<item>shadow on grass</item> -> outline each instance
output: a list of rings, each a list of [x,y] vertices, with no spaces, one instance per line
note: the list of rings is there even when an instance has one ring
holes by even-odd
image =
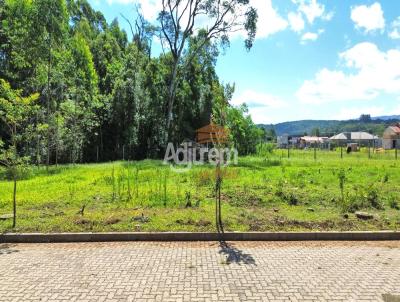
[[[226,257],[226,261],[225,264],[230,264],[232,263],[250,265],[256,265],[255,259],[254,259],[252,255],[244,252],[233,245],[224,241],[225,240],[221,240],[220,239],[219,244],[220,249],[218,253]]]
[[[5,244],[0,244],[0,256],[5,255],[6,255],[18,252],[20,251],[14,248],[17,245]]]

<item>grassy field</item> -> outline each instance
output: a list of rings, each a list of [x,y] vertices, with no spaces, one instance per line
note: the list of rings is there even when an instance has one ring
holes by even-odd
[[[316,161],[312,150],[300,151],[292,150],[288,159],[286,150],[276,150],[263,156],[241,157],[238,165],[225,168],[222,188],[223,218],[226,230],[237,231],[293,231],[316,230],[400,230],[400,161],[395,160],[394,153],[373,154],[369,160],[367,150],[340,157],[340,151],[318,151]],[[69,165],[50,168],[49,173],[43,168],[31,168],[24,179],[18,183],[18,217],[16,230],[11,229],[12,219],[0,220],[0,232],[14,231],[25,232],[96,231],[215,231],[214,208],[215,167],[209,166],[196,166],[186,173],[176,173],[159,161],[146,160],[138,162],[118,162],[101,164]],[[0,171],[0,215],[12,213],[12,183],[7,180],[6,171]],[[357,219],[354,211],[361,211],[373,214],[375,218],[368,220]],[[340,178],[343,185],[343,198],[340,186]]]

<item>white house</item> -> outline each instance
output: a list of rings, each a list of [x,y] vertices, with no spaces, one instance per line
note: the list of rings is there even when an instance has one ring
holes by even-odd
[[[384,131],[383,138],[383,148],[386,149],[396,149],[400,148],[400,123],[397,123],[396,125],[390,126]]]

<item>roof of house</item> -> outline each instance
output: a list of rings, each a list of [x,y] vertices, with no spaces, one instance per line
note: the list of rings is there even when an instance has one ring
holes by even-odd
[[[398,124],[396,125],[388,127],[395,132],[393,133],[400,134],[400,124]]]
[[[328,138],[324,137],[310,136],[309,136],[304,136],[300,138],[302,140],[306,142],[322,142],[326,139]]]
[[[348,133],[340,133],[330,138],[332,140],[374,140],[378,139],[378,137],[366,132],[352,132]]]
[[[346,140],[348,139],[346,135],[343,133],[339,133],[341,134],[338,134],[334,136],[333,136],[329,139],[334,140]]]
[[[379,138],[375,136],[366,132],[351,132],[351,140],[373,140]]]

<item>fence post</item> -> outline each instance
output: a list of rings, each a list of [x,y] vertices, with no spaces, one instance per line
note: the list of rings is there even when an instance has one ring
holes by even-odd
[[[316,149],[316,143],[314,143],[314,160],[318,159],[317,158]]]
[[[99,162],[99,146],[97,146],[96,149],[96,162]]]
[[[397,161],[398,157],[398,149],[396,145],[395,152],[395,158]]]
[[[341,159],[343,159],[343,148],[342,143],[340,147],[341,153]]]
[[[122,159],[124,162],[125,158],[125,145],[123,145],[122,150]]]
[[[371,142],[369,139],[368,146],[368,158],[371,159]]]
[[[290,157],[290,146],[288,142],[287,149],[288,153],[287,154],[288,160]]]

